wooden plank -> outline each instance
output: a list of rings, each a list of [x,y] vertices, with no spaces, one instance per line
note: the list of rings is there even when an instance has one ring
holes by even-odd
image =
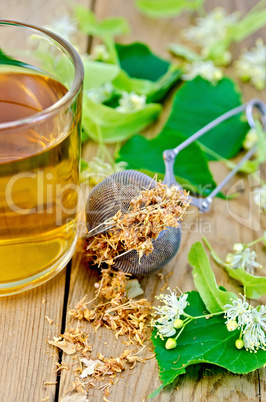
[[[45,386],[44,382],[57,382],[57,376],[54,370],[55,364],[58,360],[58,355],[57,351],[52,351],[47,342],[47,338],[53,338],[55,332],[61,329],[62,313],[64,300],[65,278],[65,270],[46,284],[25,293],[0,299],[0,332],[1,346],[0,350],[1,368],[0,388],[1,400],[15,402],[40,401],[48,396],[52,401],[55,395],[56,385]],[[49,324],[45,317],[46,315],[53,320],[53,325]]]
[[[0,298],[0,337],[1,341],[0,354],[1,366],[0,389],[1,401],[23,402],[47,400],[51,401],[55,399],[56,391],[56,385],[43,385],[47,382],[57,383],[57,375],[54,370],[56,368],[55,364],[58,360],[58,351],[50,347],[47,342],[48,338],[52,339],[55,333],[61,332],[66,278],[66,273],[64,269],[59,275],[40,287],[16,296]],[[35,1],[27,0],[14,0],[13,2],[0,2],[0,18],[17,20],[38,25],[50,24],[52,19],[61,17],[69,8],[67,2],[60,0]],[[53,325],[49,324],[45,317],[53,318]],[[79,3],[88,4],[87,0],[80,0]]]
[[[47,1],[37,0],[32,1],[30,0],[25,0],[21,1],[17,0],[12,0],[14,1],[9,2],[2,1],[0,7],[0,18],[5,19],[11,19],[34,24],[37,25],[42,25],[50,24],[52,20],[58,19],[67,13],[71,11],[70,4],[64,0],[45,0]],[[78,3],[88,4],[88,1],[83,0],[79,0]]]
[[[256,237],[263,231],[263,223],[251,202],[251,189],[244,180],[245,190],[239,199],[228,202],[223,200],[216,199],[209,213],[204,215],[195,214],[187,217],[183,226],[183,237],[180,249],[176,257],[163,270],[164,274],[174,272],[169,279],[169,285],[172,289],[177,286],[184,291],[194,289],[191,270],[187,262],[187,255],[191,245],[205,235],[217,251],[222,250],[221,257],[225,257],[234,243],[239,241],[247,243]],[[260,378],[257,371],[245,376],[233,375],[219,368],[212,366],[202,365],[188,369],[189,373],[180,377],[173,386],[165,390],[153,400],[158,402],[186,400],[191,401],[242,401],[258,401],[260,392],[265,392],[265,378],[264,369],[260,370]],[[134,41],[142,41],[149,44],[153,51],[164,57],[169,57],[164,46],[169,42],[183,42],[179,32],[188,24],[190,19],[185,16],[168,20],[152,20],[141,15],[134,8],[133,1],[113,0],[96,0],[96,13],[99,18],[118,15],[127,17],[132,28],[131,34],[126,38],[119,38],[120,42],[127,43]],[[144,365],[138,365],[134,371],[127,373],[112,387],[109,399],[118,402],[126,402],[144,401],[150,393],[160,385],[156,360],[148,360]],[[93,285],[98,279],[97,273],[93,271],[83,262],[80,256],[76,256],[73,262],[73,269],[71,275],[68,309],[73,308],[78,301],[87,293],[89,299],[93,297],[94,291]],[[100,352],[109,356],[117,356],[125,347],[119,342],[115,341],[111,331],[104,330],[95,335],[90,328],[89,342],[93,347],[93,356]],[[147,278],[143,278],[141,282],[148,300],[153,302],[155,295],[159,293],[163,283],[156,274]],[[229,281],[227,274],[220,268],[212,264],[219,285],[223,285],[229,290],[237,292],[241,289],[236,282]],[[244,12],[250,9],[250,1],[236,1],[225,0],[222,5],[231,13],[237,9]],[[60,397],[70,392],[73,379],[68,372],[63,371],[60,384]],[[167,101],[166,110],[158,123],[152,129],[148,130],[148,136],[157,133],[167,117],[170,109],[170,101]],[[213,164],[213,170],[216,181],[221,180],[227,172],[225,167]],[[255,90],[249,85],[241,86],[246,100],[254,96],[258,96]],[[87,160],[96,155],[96,147],[90,143],[83,152]],[[249,48],[254,42],[256,35],[239,45],[233,47],[234,54],[238,54],[245,43]],[[98,401],[102,400],[101,392],[95,389],[90,391],[88,397]],[[221,5],[219,0],[205,2],[208,10]],[[63,355],[63,360],[68,363],[73,362],[71,357]],[[239,186],[241,177],[236,177],[234,186]],[[266,260],[264,255],[260,252],[260,261]],[[262,251],[258,245],[257,250]],[[233,69],[229,68],[230,74]]]

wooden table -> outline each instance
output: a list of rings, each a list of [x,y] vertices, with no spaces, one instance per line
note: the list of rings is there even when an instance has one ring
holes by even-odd
[[[63,371],[61,377],[54,372],[55,364],[58,360],[58,351],[47,343],[47,338],[62,333],[69,319],[65,312],[72,307],[86,294],[93,296],[93,284],[99,278],[76,255],[71,264],[57,276],[42,286],[22,294],[0,299],[0,338],[1,342],[0,355],[1,368],[0,385],[0,402],[58,401],[69,389],[73,378],[68,372]],[[177,286],[184,291],[193,289],[191,269],[187,262],[187,254],[192,244],[206,234],[214,247],[224,258],[234,242],[248,243],[261,234],[265,226],[256,208],[252,207],[251,191],[253,186],[238,176],[235,180],[236,186],[245,188],[239,199],[228,202],[219,199],[215,200],[209,213],[201,216],[196,214],[189,230],[183,233],[182,245],[176,258],[164,268],[163,273],[174,272],[169,279],[170,288]],[[163,391],[154,401],[250,401],[266,401],[266,379],[265,368],[244,376],[235,375],[218,368],[210,367],[215,376],[211,376],[207,366],[199,365],[189,370],[189,375],[184,375],[179,378],[173,387]],[[127,17],[132,27],[132,34],[120,40],[127,42],[139,40],[148,43],[155,52],[164,57],[169,57],[164,45],[170,41],[180,41],[179,33],[188,23],[190,17],[184,16],[168,20],[151,20],[139,14],[133,7],[133,0],[79,0],[79,3],[87,5],[93,9],[99,18],[121,15]],[[55,18],[59,18],[68,11],[68,2],[63,0],[0,0],[0,18],[15,19],[40,25],[48,24]],[[118,402],[140,402],[146,400],[149,393],[160,385],[156,360],[152,359],[143,364],[139,364],[134,371],[126,373],[111,390],[110,400]],[[111,355],[118,356],[124,345],[115,341],[113,335],[107,330],[102,332],[102,337],[90,335],[94,350]],[[210,0],[205,5],[209,9],[222,4],[230,13],[237,10],[246,12],[257,2],[250,0]],[[165,282],[155,275],[141,281],[146,296],[151,302]],[[238,291],[237,282],[228,281],[227,274],[212,263],[219,285],[224,285],[229,290]],[[239,55],[241,47],[254,45],[255,37],[264,34],[260,32],[232,49],[235,55]],[[241,85],[245,100],[258,95],[252,87],[247,85]],[[220,180],[226,172],[225,167],[215,164],[213,171],[216,180]],[[101,391],[91,390],[88,401],[102,401]],[[159,123],[148,132],[157,132],[167,117],[170,101]],[[258,254],[258,260],[263,263],[265,256],[260,245],[254,248]],[[86,157],[92,156],[94,148],[89,143],[84,151]],[[51,326],[44,317],[50,317],[55,321]],[[211,233],[203,233],[206,227],[210,227]],[[44,385],[45,382],[58,383],[54,385]],[[103,345],[108,340],[108,346]]]

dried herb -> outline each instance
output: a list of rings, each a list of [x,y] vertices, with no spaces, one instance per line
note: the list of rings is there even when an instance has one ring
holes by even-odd
[[[100,265],[104,262],[110,265],[114,264],[114,259],[132,250],[137,250],[140,261],[142,256],[150,254],[154,248],[154,242],[158,237],[161,231],[165,230],[169,227],[178,227],[180,221],[184,215],[189,204],[187,191],[182,190],[178,190],[177,186],[168,187],[159,181],[154,188],[141,191],[140,195],[131,200],[130,206],[128,212],[124,214],[120,211],[107,222],[114,225],[107,233],[98,234],[86,240],[86,249],[85,253],[88,261],[92,261],[96,264]]]
[[[59,348],[72,357],[74,364],[68,365],[65,363],[57,363],[56,373],[66,369],[75,374],[75,380],[72,384],[72,392],[77,393],[74,395],[87,395],[88,390],[96,387],[104,393],[104,400],[107,401],[106,397],[109,395],[109,388],[118,381],[117,374],[127,369],[133,369],[137,362],[143,363],[147,360],[154,357],[154,355],[142,358],[137,354],[145,347],[143,345],[148,336],[149,326],[152,309],[150,303],[145,299],[136,300],[128,298],[127,293],[130,281],[130,275],[122,272],[113,270],[109,267],[108,269],[102,270],[101,280],[95,284],[95,297],[90,301],[86,302],[86,296],[78,302],[75,308],[68,313],[74,320],[75,325],[71,324],[63,334],[48,343]],[[113,331],[117,340],[120,335],[127,335],[128,342],[123,341],[127,346],[131,345],[140,345],[143,347],[137,352],[126,348],[118,357],[105,357],[102,353],[98,353],[96,358],[91,358],[92,349],[88,341],[89,332],[81,329],[82,322],[89,322],[93,325],[95,333],[101,327],[105,327]],[[94,306],[89,309],[88,304],[95,302]],[[99,386],[99,382],[106,381],[108,378],[108,382]]]

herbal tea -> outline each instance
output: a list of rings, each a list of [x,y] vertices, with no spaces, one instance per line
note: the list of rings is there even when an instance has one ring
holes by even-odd
[[[35,281],[57,269],[59,263],[64,265],[68,260],[75,244],[76,232],[75,228],[78,196],[79,156],[79,136],[77,124],[79,120],[80,111],[78,107],[73,112],[69,109],[52,114],[48,118],[38,121],[37,114],[55,103],[65,95],[67,91],[66,87],[51,77],[46,76],[37,71],[20,68],[6,70],[3,67],[0,71],[0,124],[36,115],[36,122],[15,128],[0,131],[0,259],[1,263],[0,274],[0,292],[4,293],[9,288],[23,285],[30,280]]]

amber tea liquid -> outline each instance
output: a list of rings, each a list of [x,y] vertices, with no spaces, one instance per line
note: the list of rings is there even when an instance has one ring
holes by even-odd
[[[78,129],[75,119],[79,119],[80,108],[74,104],[76,108],[55,114],[44,121],[40,121],[14,129],[0,130],[0,294],[8,294],[16,292],[20,287],[27,288],[27,284],[40,283],[54,275],[69,259],[75,246],[76,232],[75,228],[78,198],[79,156],[79,136]],[[46,76],[37,71],[23,68],[9,68],[0,66],[0,124],[32,116],[48,108],[64,96],[67,91],[66,87],[51,77]]]

